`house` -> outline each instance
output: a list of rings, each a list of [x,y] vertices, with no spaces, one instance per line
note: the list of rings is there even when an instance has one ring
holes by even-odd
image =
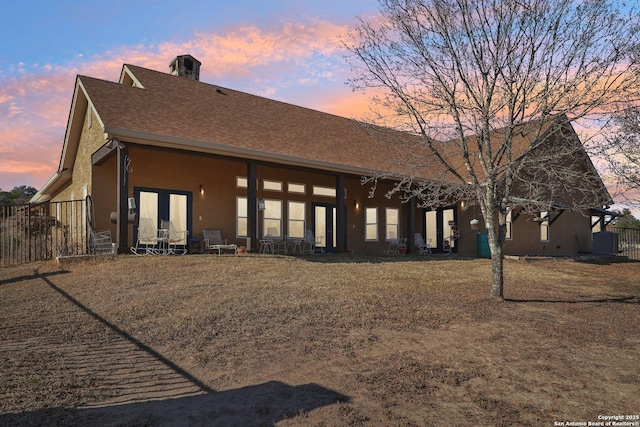
[[[400,173],[387,145],[356,121],[198,81],[201,62],[187,54],[172,60],[169,74],[124,64],[118,83],[82,76],[77,77],[58,171],[31,200],[37,202],[83,199],[90,195],[94,204],[96,228],[110,229],[120,252],[127,252],[136,241],[139,218],[150,218],[157,224],[168,218],[181,230],[188,230],[190,238],[201,238],[203,229],[219,229],[228,242],[258,250],[258,242],[267,234],[303,238],[306,230],[312,230],[325,251],[383,254],[392,238],[407,237],[411,248],[415,232],[430,241],[434,252],[450,251],[476,256],[480,239],[468,223],[480,214],[459,204],[430,210],[383,195],[392,185],[383,181],[372,197],[367,186],[361,185],[361,177],[379,173]],[[524,215],[510,214],[506,254],[572,254],[591,251],[594,220],[587,214],[564,210],[557,204],[558,212],[545,212],[535,221],[526,220]],[[596,218],[603,218],[608,212],[597,206]],[[460,237],[451,239],[456,228]]]

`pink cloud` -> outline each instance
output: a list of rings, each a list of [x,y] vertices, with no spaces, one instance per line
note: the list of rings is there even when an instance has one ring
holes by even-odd
[[[123,63],[131,63],[167,73],[170,60],[179,54],[190,53],[203,62],[201,80],[213,83],[232,82],[231,88],[282,100],[281,90],[288,87],[290,93],[300,86],[299,94],[294,96],[302,105],[349,117],[358,117],[358,111],[366,107],[367,103],[344,87],[346,67],[343,58],[345,52],[340,40],[346,35],[350,28],[325,21],[310,21],[306,23],[283,22],[266,29],[250,25],[226,28],[220,31],[195,33],[191,39],[183,43],[167,42],[156,45],[121,46],[92,57],[77,56],[75,60],[59,65],[46,64],[30,66],[21,63],[9,70],[9,77],[2,81],[0,95],[0,188],[7,189],[28,183],[39,188],[57,169],[72,97],[75,79],[77,73],[117,82]],[[323,92],[309,90],[324,81]],[[306,93],[314,94],[312,98],[306,97]],[[285,99],[294,103],[298,101]]]

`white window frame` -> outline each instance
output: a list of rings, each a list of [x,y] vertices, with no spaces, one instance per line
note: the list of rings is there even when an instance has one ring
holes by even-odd
[[[398,208],[391,208],[387,207],[385,210],[385,240],[388,241],[399,238],[400,228],[400,212]],[[395,212],[395,215],[397,219],[396,223],[390,223],[391,212]],[[391,235],[392,231],[395,235],[393,238]]]
[[[364,226],[365,235],[364,236],[365,242],[371,242],[378,241],[378,207],[364,207],[364,215],[365,227]],[[368,230],[373,227],[375,231],[375,238],[368,238],[369,235]],[[373,212],[375,218],[370,218],[370,212]]]
[[[511,208],[508,208],[508,210],[506,214],[506,232],[505,239],[508,240],[513,240],[513,212]]]
[[[249,232],[248,221],[248,198],[245,196],[237,196],[236,199],[236,237],[248,237]],[[246,235],[240,233],[240,229],[239,224],[242,219],[246,223],[245,227],[247,231]],[[240,212],[239,205],[240,199],[245,201],[246,212]]]
[[[278,192],[282,192],[283,190],[283,182],[274,180],[263,179],[263,190],[265,191]]]
[[[306,222],[306,203],[299,201],[288,201],[287,207],[288,211],[287,210],[288,215],[287,220],[288,220],[287,229],[288,237],[297,238],[305,238]],[[292,213],[292,205],[302,205],[302,219],[292,218],[291,211]],[[291,230],[293,229],[292,224],[299,224],[302,223],[302,230],[301,235],[293,235]]]
[[[549,221],[548,217],[550,213],[549,211],[541,211],[540,214],[540,241],[543,242],[549,242],[550,240],[550,228]],[[546,217],[548,219],[542,219]]]
[[[336,198],[337,192],[336,188],[323,186],[314,185],[312,189],[312,193],[314,196],[329,197]]]
[[[306,186],[305,184],[297,183],[288,183],[287,185],[287,189],[288,193],[299,194],[306,194]]]
[[[282,205],[283,205],[282,200],[270,199],[263,199],[265,206],[265,210],[263,210],[263,229],[262,231],[263,237],[266,237],[268,233],[268,228],[267,221],[278,221],[278,225],[279,233],[278,235],[273,235],[271,236],[279,238],[283,236],[282,229],[283,214]],[[279,203],[279,207],[280,217],[267,217],[268,209],[268,205],[271,203]]]
[[[248,188],[248,177],[238,176],[236,178],[236,187],[239,188],[244,188],[244,189]]]

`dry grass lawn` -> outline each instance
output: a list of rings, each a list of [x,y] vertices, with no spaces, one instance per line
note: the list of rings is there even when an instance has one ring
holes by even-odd
[[[640,414],[640,263],[591,264],[560,260],[506,261],[505,303],[489,301],[490,261],[418,257],[376,258],[330,255],[304,257],[195,255],[180,257],[122,257],[66,263],[60,266],[52,262],[0,269],[0,425],[80,425],[159,426],[167,425],[392,426],[486,425],[553,426],[555,422],[598,421],[598,415]]]

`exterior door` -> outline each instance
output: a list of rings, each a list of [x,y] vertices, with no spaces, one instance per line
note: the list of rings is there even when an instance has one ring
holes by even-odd
[[[155,228],[160,228],[161,220],[170,220],[177,231],[191,231],[192,223],[192,193],[177,190],[155,189],[135,187],[134,190],[134,195],[136,202],[138,218],[148,218],[152,220]],[[137,227],[134,228],[134,239],[137,239]],[[179,245],[187,245],[186,238],[185,241],[176,243]]]
[[[332,204],[313,204],[312,221],[314,235],[319,242],[316,246],[323,248],[325,252],[333,252],[335,249],[337,237],[336,216],[336,206]]]
[[[455,230],[457,226],[457,212],[455,208],[441,208],[434,210],[424,212],[424,220],[425,240],[429,242],[433,252],[449,252],[449,244],[452,252],[457,252],[457,238]]]

